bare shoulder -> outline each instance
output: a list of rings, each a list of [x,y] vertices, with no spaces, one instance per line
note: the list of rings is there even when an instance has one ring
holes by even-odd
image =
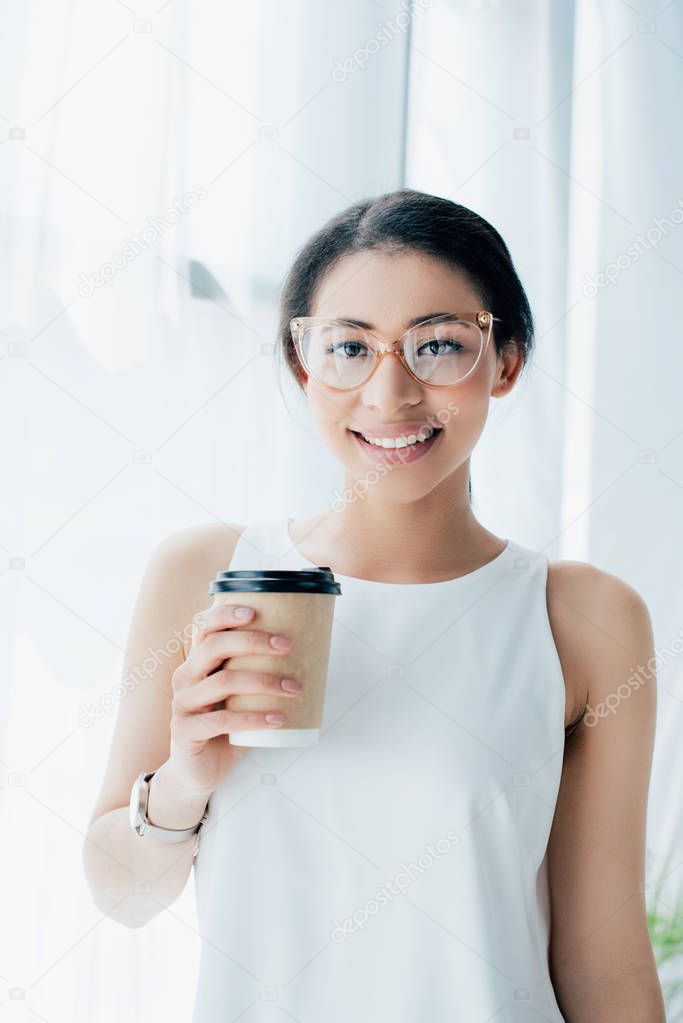
[[[549,562],[547,589],[548,614],[567,688],[567,725],[579,720],[589,701],[590,694],[599,682],[600,674],[616,649],[627,650],[632,647],[634,655],[651,636],[651,623],[648,608],[643,598],[628,582],[613,574],[582,561],[563,560]]]
[[[163,538],[154,549],[147,565],[144,592],[163,593],[165,601],[173,610],[173,617],[185,623],[190,623],[195,615],[209,606],[212,599],[208,592],[209,584],[218,571],[228,567],[244,525],[225,523],[211,523],[184,527],[174,531]],[[188,641],[185,645],[187,655],[190,645]]]
[[[238,539],[245,527],[243,525],[224,523],[209,523],[183,527],[169,534],[160,541],[155,550],[155,557],[165,564],[183,568],[195,575],[214,567],[219,561],[225,568],[224,563],[231,558]]]

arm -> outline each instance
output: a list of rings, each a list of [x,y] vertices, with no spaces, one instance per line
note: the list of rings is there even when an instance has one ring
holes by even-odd
[[[550,568],[548,587],[548,609],[568,688],[586,698],[587,712],[566,746],[560,790],[548,848],[552,924],[549,965],[558,1003],[568,1023],[665,1023],[663,1002],[648,930],[644,895],[647,803],[656,719],[656,678],[652,670],[653,640],[649,611],[638,593],[618,578],[582,563],[564,562]]]
[[[140,772],[158,771],[150,783],[149,816],[153,823],[176,829],[197,825],[207,802],[183,791],[169,766],[172,675],[185,658],[191,645],[190,626],[198,612],[209,607],[208,582],[218,570],[230,560],[237,533],[225,527],[201,526],[178,531],[167,538],[154,550],[142,579],[129,632],[123,677],[131,682],[119,704],[107,768],[82,849],[84,870],[96,906],[110,917],[130,927],[141,926],[175,900],[184,889],[194,858],[195,836],[179,844],[166,844],[150,836],[141,838],[129,827],[128,804],[133,781]]]

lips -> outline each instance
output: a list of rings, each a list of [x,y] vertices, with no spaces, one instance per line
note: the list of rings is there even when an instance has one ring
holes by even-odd
[[[404,448],[424,443],[433,435],[442,429],[424,425],[418,429],[412,428],[400,433],[390,433],[374,429],[366,431],[351,431],[373,446],[391,450]]]
[[[403,436],[418,435],[422,432],[430,433],[435,430],[441,428],[423,420],[417,421],[403,421],[392,423],[371,425],[366,428],[359,428],[351,431],[359,433],[366,438],[387,438],[392,439]]]
[[[363,454],[372,463],[382,462],[391,465],[403,465],[417,460],[423,457],[429,452],[443,432],[443,428],[435,428],[431,436],[423,441],[417,441],[394,448],[375,445],[367,441],[361,433],[353,430],[348,431],[353,435]],[[405,434],[398,434],[394,432],[391,436],[407,438]],[[370,431],[369,436],[376,436]]]

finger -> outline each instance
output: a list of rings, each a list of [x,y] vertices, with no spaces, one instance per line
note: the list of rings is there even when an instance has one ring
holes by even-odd
[[[270,722],[266,720],[266,715],[270,716],[277,712],[271,711],[258,712],[250,711],[233,711],[221,709],[206,713],[190,715],[183,719],[183,741],[199,741],[219,735],[254,728],[271,728],[282,727],[283,722]],[[283,717],[282,712],[278,712],[278,716]],[[286,713],[283,718],[286,722]]]
[[[296,681],[274,674],[226,668],[211,674],[202,680],[184,688],[177,693],[174,702],[177,709],[184,713],[193,713],[218,702],[234,694],[270,693],[280,696],[295,696],[299,693],[283,689],[283,682],[290,683]]]
[[[200,612],[194,616],[195,632],[193,639],[193,645],[199,645],[210,633],[227,628],[236,628],[252,621],[255,613],[254,609],[237,604],[219,604],[211,608]]]
[[[288,645],[285,649],[273,644],[273,639],[287,637],[275,637],[270,633],[260,630],[228,630],[216,631],[208,635],[196,651],[191,673],[195,681],[200,681],[223,665],[224,661],[230,658],[249,654],[266,655],[280,655],[288,653],[291,642],[287,639]]]

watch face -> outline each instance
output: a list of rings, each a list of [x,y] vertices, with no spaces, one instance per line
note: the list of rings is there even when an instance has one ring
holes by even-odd
[[[131,828],[135,828],[140,824],[142,819],[143,799],[143,784],[139,776],[134,783],[132,788],[129,806],[129,820]]]

